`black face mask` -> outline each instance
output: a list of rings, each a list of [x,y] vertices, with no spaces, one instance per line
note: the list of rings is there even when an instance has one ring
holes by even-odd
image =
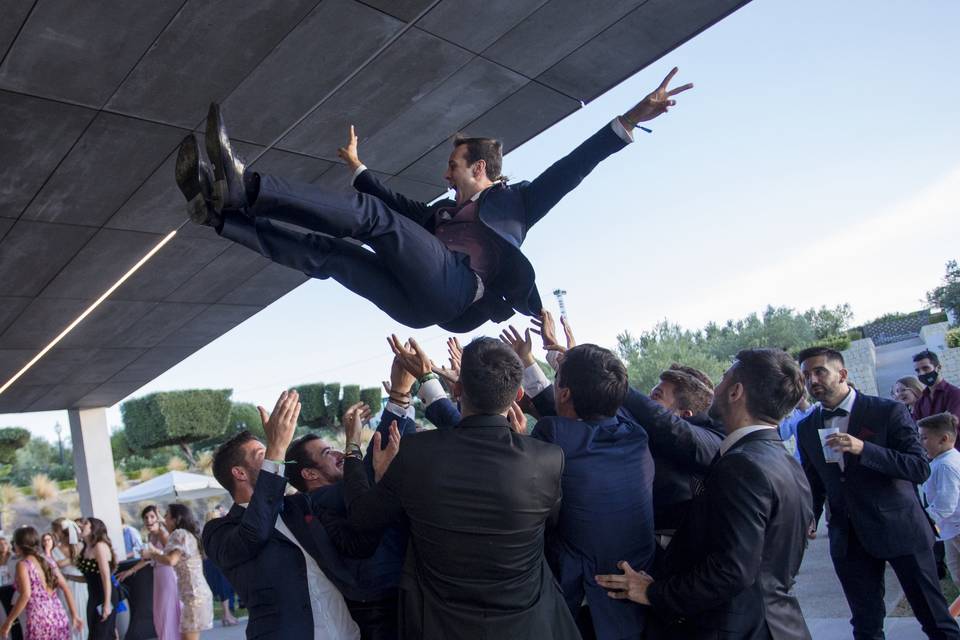
[[[937,383],[939,375],[938,371],[931,371],[931,372],[920,374],[917,376],[921,383],[928,387],[932,387]]]

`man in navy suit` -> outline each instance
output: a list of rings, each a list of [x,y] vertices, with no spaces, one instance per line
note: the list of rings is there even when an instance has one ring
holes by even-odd
[[[929,477],[929,465],[916,428],[904,404],[857,392],[849,384],[842,354],[829,348],[815,347],[802,351],[798,357],[809,393],[822,404],[797,425],[803,467],[812,489],[814,517],[810,533],[813,537],[826,498],[829,504],[828,527],[831,557],[852,612],[853,633],[856,640],[884,639],[884,573],[886,562],[894,569],[915,615],[929,638],[960,638],[960,634],[939,586],[933,551],[934,535],[915,488]]]
[[[177,162],[177,183],[188,201],[192,221],[215,227],[218,233],[312,277],[334,279],[370,301],[400,323],[416,328],[437,325],[454,332],[470,331],[488,320],[503,321],[517,312],[537,316],[542,308],[533,267],[519,249],[529,229],[606,158],[632,142],[632,130],[676,104],[671,97],[693,86],[689,84],[668,91],[667,85],[678,69],[674,68],[660,86],[627,112],[618,117],[532,181],[507,184],[501,173],[501,144],[489,138],[456,138],[444,177],[456,195],[431,205],[409,199],[386,188],[359,160],[353,127],[347,145],[338,152],[354,175],[355,196],[347,196],[312,185],[292,183],[278,177],[247,171],[232,149],[218,104],[211,105],[206,132],[207,162],[192,134],[183,140]]]

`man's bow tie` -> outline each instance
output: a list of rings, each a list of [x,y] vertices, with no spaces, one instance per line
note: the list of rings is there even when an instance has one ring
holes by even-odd
[[[849,415],[848,411],[839,407],[838,409],[830,410],[822,409],[822,417],[824,421],[826,421],[836,417],[844,417]]]

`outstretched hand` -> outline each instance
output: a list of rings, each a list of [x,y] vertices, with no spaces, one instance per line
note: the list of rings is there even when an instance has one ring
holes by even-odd
[[[363,402],[358,402],[347,409],[341,419],[341,424],[344,429],[346,442],[351,443],[359,444],[361,440],[361,436],[363,425],[368,422],[371,416],[371,409]]]
[[[674,67],[668,74],[657,88],[650,93],[639,103],[621,117],[622,122],[629,128],[633,128],[637,123],[651,120],[667,112],[670,107],[675,106],[676,102],[672,97],[693,87],[693,83],[689,83],[673,89],[668,89],[668,85],[678,71],[678,67]]]
[[[525,367],[535,363],[535,359],[532,352],[532,339],[530,333],[530,329],[525,330],[524,334],[521,335],[517,329],[510,324],[507,329],[502,331],[500,338],[503,342],[513,348],[516,353]]]
[[[518,402],[514,401],[508,409],[506,417],[512,430],[519,434],[525,434],[527,429],[527,419],[525,414]]]
[[[345,146],[338,148],[337,153],[340,158],[345,162],[350,170],[354,171],[362,165],[358,157],[358,138],[355,133],[355,127],[350,125],[348,140]]]
[[[406,344],[401,342],[399,338],[395,335],[391,335],[387,340],[398,362],[404,369],[418,380],[433,371],[433,364],[428,356],[425,352],[413,338],[409,339]]]
[[[301,408],[298,392],[294,390],[282,392],[271,414],[262,406],[257,406],[262,422],[267,442],[265,456],[269,460],[283,460],[286,450],[293,438]]]
[[[379,482],[398,453],[400,445],[400,435],[397,421],[393,420],[390,425],[389,430],[388,442],[386,448],[381,448],[382,444],[382,437],[379,431],[375,433],[373,437],[372,458],[373,468],[376,482]]]

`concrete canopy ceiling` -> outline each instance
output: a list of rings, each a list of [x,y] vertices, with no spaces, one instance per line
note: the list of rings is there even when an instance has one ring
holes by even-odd
[[[170,231],[182,224],[186,210],[173,179],[174,153],[182,136],[200,128],[209,102],[222,101],[233,136],[257,169],[344,190],[350,186],[335,153],[350,123],[363,132],[363,160],[399,191],[430,201],[446,189],[440,178],[451,135],[462,130],[503,138],[507,150],[516,147],[745,4],[748,0],[590,0],[587,12],[583,0],[244,0],[156,0],[150,1],[0,0],[0,355],[0,385],[8,379]],[[159,253],[0,397],[0,413],[112,405],[305,281],[305,277],[219,238],[212,230],[188,225]]]

